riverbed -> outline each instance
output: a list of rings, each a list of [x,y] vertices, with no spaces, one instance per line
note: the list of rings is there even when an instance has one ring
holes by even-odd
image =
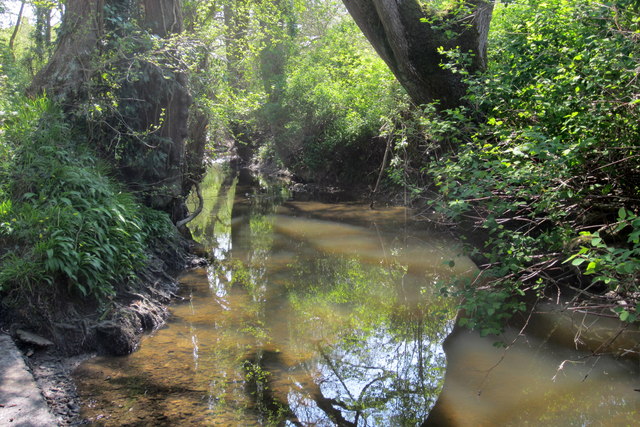
[[[168,324],[143,340],[139,350],[128,357],[90,359],[74,375],[83,401],[83,416],[98,425],[302,425],[415,426],[430,418],[431,425],[626,425],[637,419],[640,402],[638,363],[605,355],[595,357],[536,336],[519,336],[519,330],[509,330],[503,337],[483,337],[454,327],[457,302],[441,292],[456,282],[473,279],[478,271],[455,240],[411,219],[411,212],[401,208],[370,209],[367,204],[299,200],[283,185],[232,171],[220,163],[212,168],[203,185],[204,211],[190,226],[195,239],[204,245],[214,260],[209,267],[186,271],[180,278],[182,300],[174,303]],[[507,351],[496,342],[509,344]]]

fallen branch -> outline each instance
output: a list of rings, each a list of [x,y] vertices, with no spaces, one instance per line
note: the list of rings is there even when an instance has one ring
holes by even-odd
[[[198,206],[193,213],[192,213],[187,217],[177,222],[176,225],[179,228],[185,225],[197,217],[201,213],[203,209],[204,201],[199,184],[194,181],[194,187],[195,185],[196,192],[198,199]]]

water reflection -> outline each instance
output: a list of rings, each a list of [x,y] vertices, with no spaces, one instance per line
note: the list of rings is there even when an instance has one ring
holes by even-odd
[[[533,425],[584,426],[626,426],[637,425],[640,413],[640,394],[637,390],[640,383],[640,377],[637,362],[616,359],[608,356],[594,356],[587,352],[579,352],[565,345],[559,345],[534,336],[518,336],[519,331],[509,328],[503,337],[508,343],[515,342],[507,351],[494,347],[491,339],[479,337],[478,333],[457,329],[446,342],[448,362],[445,385],[443,392],[424,426],[510,426]]]
[[[79,392],[87,404],[83,413],[98,425],[298,425],[302,426],[529,425],[632,425],[637,423],[640,402],[639,363],[620,361],[608,356],[594,357],[558,342],[574,340],[576,326],[586,322],[556,315],[530,319],[541,325],[543,333],[517,337],[519,331],[510,331],[502,340],[515,343],[507,352],[492,345],[497,339],[457,330],[446,339],[447,371],[442,394],[445,360],[441,344],[450,332],[454,305],[437,291],[450,277],[476,273],[471,261],[459,255],[455,245],[407,221],[407,212],[397,208],[370,210],[364,205],[290,201],[284,187],[257,181],[249,176],[232,174],[219,164],[206,179],[204,212],[191,226],[194,237],[209,249],[217,261],[212,267],[192,270],[181,277],[183,301],[172,306],[172,318],[165,328],[144,339],[139,351],[125,358],[99,358],[84,364],[76,373]],[[597,330],[592,338],[582,333],[576,344],[596,350],[609,332]],[[618,343],[627,351],[637,351],[638,331]]]
[[[189,272],[182,278],[185,301],[172,307],[173,317],[167,327],[144,340],[140,350],[127,358],[100,358],[83,365],[77,374],[81,394],[93,402],[84,414],[106,426],[133,423],[164,425],[416,425],[424,420],[439,394],[443,380],[445,360],[440,344],[448,334],[454,313],[452,302],[440,297],[435,284],[452,274],[472,274],[474,266],[446,241],[412,227],[404,227],[404,212],[394,209],[374,211],[359,205],[325,205],[314,203],[285,203],[288,194],[279,186],[266,186],[243,177],[210,174],[207,179],[204,214],[191,226],[194,236],[212,251],[218,261],[214,266]]]

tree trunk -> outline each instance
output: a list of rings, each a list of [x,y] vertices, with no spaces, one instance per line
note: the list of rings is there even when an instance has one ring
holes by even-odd
[[[171,211],[177,221],[183,214],[183,183],[187,168],[185,164],[185,140],[188,134],[188,111],[191,100],[187,87],[187,76],[179,70],[177,56],[171,49],[163,49],[162,58],[151,61],[145,57],[145,47],[126,48],[119,40],[137,40],[141,37],[136,34],[136,22],[140,22],[143,31],[161,39],[172,36],[182,31],[183,23],[181,0],[67,0],[63,28],[51,60],[35,78],[28,92],[32,95],[45,92],[49,96],[62,103],[68,112],[86,111],[96,102],[116,96],[117,102],[107,103],[109,111],[97,120],[88,115],[86,119],[88,132],[95,139],[91,141],[116,167],[124,180],[134,189],[144,194],[146,203],[154,207]]]
[[[13,31],[10,38],[9,43],[9,49],[12,53],[13,55],[13,50],[16,37],[19,31],[23,15],[25,5],[26,1],[23,0],[20,7],[16,23]]]
[[[173,34],[180,34],[183,30],[183,26],[182,5],[180,0],[142,0],[144,10],[143,11],[144,21],[145,27],[149,29],[152,33],[162,37],[166,37]]]
[[[81,99],[86,99],[85,85],[90,79],[92,70],[91,60],[97,48],[98,41],[102,34],[103,0],[68,0],[65,12],[62,21],[63,30],[60,35],[54,54],[46,66],[37,74],[28,91],[31,96],[45,92],[50,96],[64,104],[75,104]]]
[[[441,18],[427,14],[418,0],[343,0],[347,9],[377,52],[387,64],[416,104],[425,104],[438,100],[440,109],[452,108],[461,105],[466,88],[462,75],[443,68],[440,64],[446,60],[438,51],[440,47],[448,50],[459,46],[462,52],[475,54],[468,70],[473,73],[486,67],[486,44],[493,7],[493,2],[486,0],[465,0],[470,12],[465,16],[445,16]],[[437,21],[439,25],[433,25]]]

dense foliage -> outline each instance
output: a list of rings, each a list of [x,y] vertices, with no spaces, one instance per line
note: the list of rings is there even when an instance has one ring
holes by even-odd
[[[414,106],[349,17],[340,1],[184,0],[185,32],[163,40],[141,26],[128,1],[105,9],[104,41],[87,84],[88,100],[73,110],[83,121],[83,134],[45,100],[19,108],[16,96],[46,61],[52,47],[51,13],[64,2],[32,2],[38,11],[35,24],[2,29],[0,78],[2,205],[3,268],[0,282],[5,292],[34,289],[37,283],[65,283],[71,291],[104,299],[113,293],[112,284],[125,279],[142,263],[145,243],[155,227],[170,229],[163,218],[142,208],[108,178],[109,174],[86,146],[88,135],[100,154],[118,167],[118,175],[149,184],[138,188],[161,199],[166,190],[154,184],[164,176],[170,136],[157,132],[168,110],[151,88],[154,81],[160,93],[173,93],[187,87],[194,98],[188,125],[191,139],[208,140],[210,149],[231,145],[241,157],[288,168],[300,179],[325,184],[374,186],[387,147],[394,145],[385,183],[390,199],[416,205],[433,221],[468,226],[471,253],[484,269],[478,280],[447,291],[461,294],[469,325],[488,333],[498,331],[506,318],[524,309],[523,295],[541,296],[559,285],[572,287],[576,295],[601,299],[583,303],[585,310],[599,308],[626,321],[636,321],[640,255],[639,183],[640,97],[640,20],[637,2],[626,0],[592,0],[504,1],[496,3],[489,40],[489,67],[484,73],[468,73],[474,57],[455,49],[441,49],[443,66],[463,75],[469,90],[462,106],[444,111],[437,104]],[[459,0],[420,1],[447,37],[454,37],[449,20],[469,5]]]
[[[214,5],[197,1],[192,4],[196,46],[192,51],[198,64],[192,81],[197,88],[196,102],[209,115],[213,141],[218,144],[227,140],[246,161],[253,155],[261,162],[271,162],[289,169],[301,179],[322,184],[352,184],[370,175],[368,181],[373,181],[385,147],[384,140],[378,138],[385,117],[393,116],[395,111],[406,106],[406,96],[385,65],[369,45],[340,2],[332,0],[314,2],[300,1],[290,2],[249,2],[229,1]]]
[[[3,186],[0,190],[0,236],[3,242],[1,252],[0,291],[16,303],[50,301],[62,294],[88,298],[103,303],[113,296],[117,289],[136,277],[136,273],[144,266],[148,246],[154,238],[171,236],[174,230],[167,215],[141,206],[107,175],[108,170],[97,161],[95,153],[86,147],[83,136],[67,125],[60,110],[45,99],[33,101],[22,100],[16,110],[3,113],[0,140],[3,157],[1,174]]]
[[[281,133],[277,135],[275,144],[285,163],[301,176],[324,182],[337,182],[348,183],[362,177],[362,171],[374,168],[381,157],[379,152],[384,146],[374,137],[378,137],[383,119],[400,106],[403,99],[398,85],[383,63],[365,44],[354,23],[345,20],[334,26],[322,37],[300,51],[288,64],[286,84],[279,113],[283,124]]]
[[[502,319],[525,308],[518,298],[531,290],[539,294],[562,283],[574,288],[580,296],[606,295],[603,300],[584,302],[588,311],[590,307],[611,309],[623,320],[634,321],[638,315],[637,297],[640,266],[640,222],[637,218],[640,169],[637,152],[640,135],[640,82],[638,78],[640,23],[636,9],[621,2],[568,1],[558,0],[543,2],[521,0],[495,9],[490,38],[490,64],[487,72],[469,78],[468,106],[436,116],[430,110],[417,121],[422,130],[414,139],[416,145],[425,134],[433,145],[454,145],[455,149],[435,160],[424,150],[420,161],[398,162],[400,169],[418,169],[434,179],[436,199],[426,202],[447,222],[473,225],[476,258],[483,261],[481,279],[463,288],[464,307],[470,318],[462,322],[472,326],[481,325],[486,334],[501,329]],[[426,188],[408,180],[416,195]],[[451,65],[464,72],[464,62]]]
[[[166,46],[141,31],[136,32],[130,16],[116,17],[117,10],[105,9],[109,19],[105,40],[106,51],[95,59],[95,65],[104,67],[87,88],[88,98],[64,110],[45,97],[30,99],[24,97],[25,90],[51,55],[56,36],[54,11],[64,6],[58,1],[34,1],[26,3],[22,20],[18,20],[7,11],[0,34],[0,54],[3,58],[0,74],[0,261],[0,298],[3,302],[36,309],[41,313],[53,310],[60,300],[80,298],[105,310],[116,293],[136,283],[138,275],[146,265],[151,246],[176,244],[176,230],[166,214],[147,208],[140,203],[146,194],[133,194],[130,187],[117,182],[126,166],[144,170],[143,161],[156,161],[160,151],[147,149],[153,143],[159,147],[162,141],[156,128],[136,132],[133,121],[126,122],[138,105],[127,105],[121,89],[133,80],[141,80],[143,66],[152,67],[152,61],[168,55]],[[112,114],[121,106],[118,119]],[[145,94],[135,93],[137,102]],[[133,140],[138,150],[132,154]],[[123,63],[128,73],[124,76]]]

